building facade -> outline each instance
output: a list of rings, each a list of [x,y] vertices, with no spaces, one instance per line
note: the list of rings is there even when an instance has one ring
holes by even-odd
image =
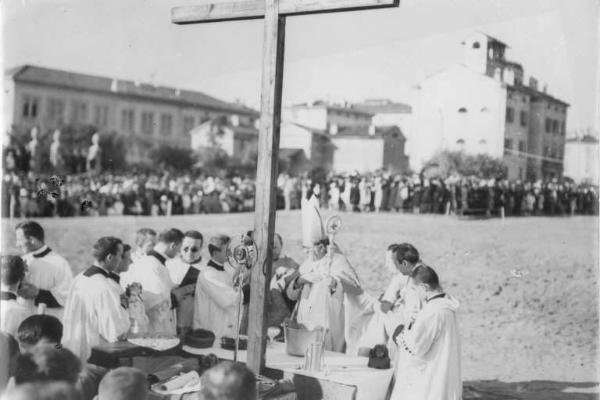
[[[587,134],[583,136],[567,139],[565,147],[564,168],[564,175],[572,179],[579,184],[586,184],[599,185],[600,173],[600,144],[597,137]]]
[[[377,126],[373,124],[374,113],[354,105],[333,105],[322,102],[316,102],[311,105],[302,104],[286,108],[283,115],[288,120],[299,126],[325,133],[335,148],[332,157],[331,171],[338,173],[343,173],[355,171],[362,173],[384,169],[394,173],[403,172],[408,172],[408,158],[405,153],[405,145],[406,139],[401,130],[398,126]],[[285,136],[282,131],[282,141]],[[319,140],[326,140],[323,136]]]
[[[499,40],[480,32],[474,32],[463,41],[464,51],[464,61],[429,77],[420,84],[418,99],[415,106],[414,143],[410,148],[411,166],[418,171],[435,153],[444,150],[460,150],[473,154],[484,154],[503,159],[508,168],[508,179],[543,179],[561,176],[563,166],[565,129],[568,104],[548,94],[545,87],[540,91],[536,80],[530,76],[529,83],[525,84],[523,67],[519,64],[506,59],[505,54],[507,45]]]
[[[116,79],[26,65],[5,72],[5,97],[4,102],[5,132],[15,126],[28,130],[36,126],[43,136],[67,125],[93,125],[100,133],[114,131],[127,137],[128,149],[127,157],[129,161],[144,160],[148,150],[161,142],[180,147],[189,147],[191,143],[190,132],[194,127],[212,119],[224,116],[237,119],[240,126],[253,126],[258,116],[257,112],[241,105],[228,103],[199,92]]]

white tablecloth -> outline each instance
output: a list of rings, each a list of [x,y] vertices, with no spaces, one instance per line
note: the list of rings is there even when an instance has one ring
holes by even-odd
[[[267,345],[265,364],[269,368],[282,370],[287,375],[293,374],[302,375],[325,381],[356,387],[356,400],[385,400],[386,396],[393,374],[393,368],[382,370],[367,367],[368,358],[355,356],[325,350],[324,359],[324,370],[319,372],[306,371],[302,369],[304,359],[286,354],[284,343],[275,342]],[[184,345],[183,350],[191,354],[204,355],[212,353],[222,359],[233,359],[233,351],[215,347],[200,349],[193,348]],[[238,353],[238,361],[247,362],[247,351],[241,349]]]

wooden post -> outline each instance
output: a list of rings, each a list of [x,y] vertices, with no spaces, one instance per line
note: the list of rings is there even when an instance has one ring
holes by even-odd
[[[272,247],[275,225],[276,195],[276,186],[280,128],[284,56],[285,30],[285,17],[280,15],[278,0],[267,0],[264,19],[264,30],[260,128],[258,143],[258,157],[255,203],[254,237],[258,247],[258,262],[252,271],[251,280],[252,295],[250,301],[248,335],[248,345],[247,366],[258,375],[264,368],[266,324],[266,305],[272,266]]]

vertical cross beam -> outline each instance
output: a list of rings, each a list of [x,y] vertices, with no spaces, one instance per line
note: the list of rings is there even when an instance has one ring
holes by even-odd
[[[258,142],[258,158],[255,203],[254,235],[258,248],[258,261],[256,267],[252,270],[251,281],[252,293],[250,301],[248,335],[248,345],[247,366],[258,375],[264,367],[266,327],[266,306],[272,267],[272,247],[275,227],[276,189],[280,128],[285,38],[285,16],[279,15],[279,0],[265,0],[266,4],[264,23],[263,57],[260,126]]]

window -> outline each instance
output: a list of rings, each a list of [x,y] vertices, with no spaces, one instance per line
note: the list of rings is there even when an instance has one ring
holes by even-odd
[[[467,113],[467,109],[464,107],[462,107],[458,109],[458,112],[461,113]]]
[[[463,139],[458,139],[456,142],[456,144],[460,146],[464,146],[465,142],[465,140]]]
[[[525,141],[521,141],[523,140],[519,141],[519,151],[522,152],[526,152],[526,146]]]
[[[550,131],[551,133],[552,124],[552,120],[550,118],[546,118],[545,121],[545,132],[549,133]]]
[[[472,45],[472,48],[477,49],[481,48],[480,47],[480,43],[476,41],[476,43],[475,41]]]
[[[50,120],[54,122],[62,122],[64,118],[65,102],[59,99],[49,99],[47,113]]]
[[[154,114],[151,112],[143,112],[141,116],[141,132],[147,135],[152,135],[154,130]]]
[[[76,123],[83,123],[87,122],[88,117],[87,113],[88,113],[87,103],[80,101],[73,101],[72,105],[71,116],[71,122]]]
[[[134,111],[130,109],[124,109],[121,113],[121,127],[124,132],[134,132],[135,126],[134,127],[135,116]]]
[[[162,114],[161,117],[160,127],[160,131],[161,135],[167,135],[165,136],[171,135],[172,131],[172,116],[169,114]]]
[[[39,104],[39,98],[31,96],[24,96],[23,99],[22,116],[26,118],[35,118],[38,116]]]
[[[513,122],[514,120],[514,109],[510,107],[507,107],[506,110],[506,121],[509,122]]]
[[[525,111],[521,111],[520,114],[520,125],[525,127],[526,126],[527,126],[528,113]]]
[[[505,149],[512,149],[513,145],[512,147],[512,140],[510,139],[505,139],[505,141],[504,145]]]
[[[562,136],[565,136],[565,121],[562,121],[561,124],[560,132]]]
[[[189,117],[184,117],[183,124],[183,135],[186,136],[188,135],[190,131],[194,128],[194,117],[193,117],[187,116]]]
[[[557,133],[559,132],[559,121],[555,120],[553,120],[552,123],[552,132]]]
[[[488,107],[484,107],[482,108],[481,108],[480,112],[485,113],[489,112],[489,108]]]
[[[544,151],[544,156],[550,156],[550,152],[551,152],[550,146],[545,146]]]
[[[96,105],[95,108],[94,120],[94,124],[98,127],[106,127],[108,122],[108,106],[104,105]]]

